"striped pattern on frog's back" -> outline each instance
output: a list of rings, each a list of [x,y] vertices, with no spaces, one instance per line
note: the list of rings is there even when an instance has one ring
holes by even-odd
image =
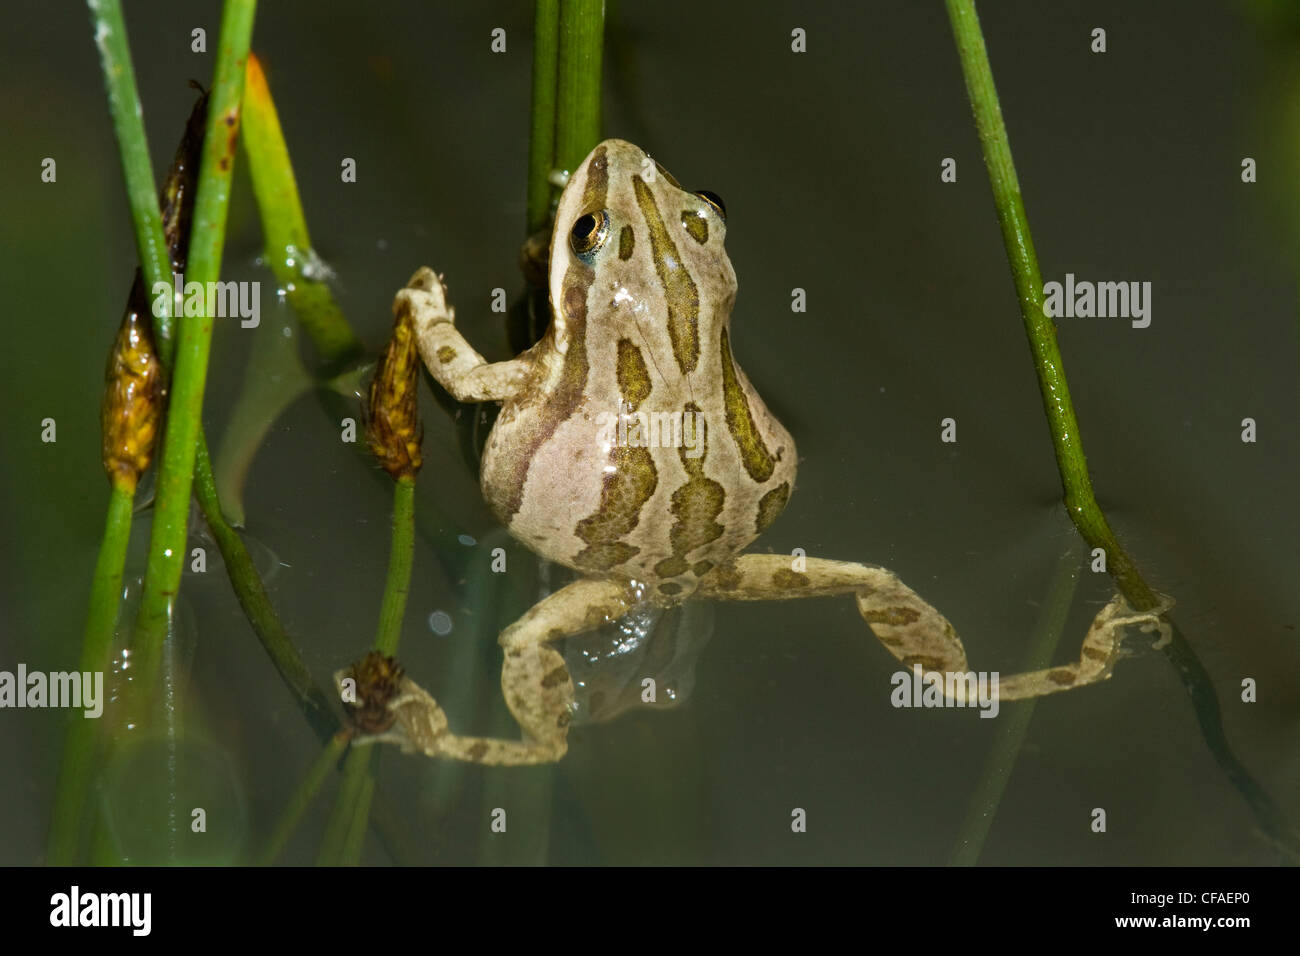
[[[796,460],[793,439],[773,417],[733,359],[728,322],[736,291],[736,277],[724,249],[725,221],[711,200],[682,189],[670,175],[631,143],[611,139],[598,146],[571,177],[560,199],[550,259],[551,327],[532,352],[531,380],[503,408],[485,449],[482,475],[484,494],[499,518],[536,552],[588,574],[643,581],[661,600],[674,601],[694,590],[701,576],[741,551],[780,514],[793,488]]]

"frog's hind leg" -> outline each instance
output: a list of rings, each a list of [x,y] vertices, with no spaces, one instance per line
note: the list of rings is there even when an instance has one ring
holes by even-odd
[[[562,638],[583,633],[624,615],[636,602],[625,583],[582,578],[549,595],[502,632],[499,639],[504,651],[501,683],[505,701],[524,733],[522,741],[450,734],[445,714],[433,697],[405,676],[387,711],[396,721],[384,733],[358,738],[357,743],[392,742],[409,751],[489,765],[528,765],[558,761],[567,750],[567,728],[572,716],[574,685],[562,657],[550,644]]]
[[[794,571],[790,556],[747,554],[715,569],[701,582],[698,595],[729,600],[761,600],[853,594],[861,615],[881,643],[906,666],[920,665],[924,671],[963,675],[969,670],[963,645],[949,621],[887,569],[860,564],[813,558],[803,559],[803,570]],[[1169,626],[1158,618],[1168,607],[1138,614],[1118,595],[1096,615],[1083,642],[1079,660],[1069,665],[999,677],[997,697],[1002,700],[1032,698],[1108,679],[1119,656],[1124,627],[1133,623],[1165,634]],[[964,695],[965,681],[944,680],[944,686],[959,697]]]

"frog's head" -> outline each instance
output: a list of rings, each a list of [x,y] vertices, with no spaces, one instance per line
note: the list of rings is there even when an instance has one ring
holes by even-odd
[[[683,373],[689,374],[698,362],[701,344],[713,345],[728,321],[736,290],[735,273],[725,251],[725,208],[713,193],[688,191],[641,148],[615,138],[600,143],[572,173],[558,203],[550,256],[549,281],[557,332],[563,340],[567,330],[600,320],[632,330],[655,322],[666,327],[673,352]]]

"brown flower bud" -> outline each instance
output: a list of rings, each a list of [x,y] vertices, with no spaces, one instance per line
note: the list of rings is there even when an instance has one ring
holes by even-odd
[[[105,390],[101,406],[102,462],[110,481],[124,484],[132,491],[151,460],[162,414],[163,388],[163,369],[155,349],[150,316],[146,308],[142,279],[137,271],[135,284],[108,360]]]
[[[357,729],[364,733],[373,734],[381,733],[391,727],[397,718],[387,707],[399,690],[404,671],[396,659],[372,650],[348,669],[337,674],[335,680],[351,676],[356,682],[356,702],[345,702],[344,707],[350,720]]]
[[[421,450],[422,429],[418,412],[418,392],[420,361],[412,317],[407,310],[400,310],[396,319],[392,336],[380,358],[371,383],[366,422],[369,447],[386,471],[395,479],[414,476],[422,465]]]

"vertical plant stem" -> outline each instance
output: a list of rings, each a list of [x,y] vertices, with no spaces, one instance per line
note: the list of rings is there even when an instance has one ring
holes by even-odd
[[[135,485],[120,479],[112,485],[106,525],[94,574],[89,611],[79,668],[82,673],[102,673],[107,669],[122,591],[122,578],[130,532]],[[74,710],[69,718],[72,722],[65,741],[47,847],[47,865],[66,866],[79,862],[86,797],[89,790],[98,736],[98,722]]]
[[[401,626],[409,590],[414,548],[414,476],[400,478],[394,482],[394,508],[389,567],[382,603],[375,649],[386,656],[396,655],[401,633]]]
[[[1139,610],[1155,608],[1160,601],[1140,575],[1133,561],[1117,540],[1094,496],[1053,322],[1043,311],[1042,279],[986,49],[973,0],[945,0],[948,11],[986,163],[1002,233],[1039,382],[1070,518],[1090,546],[1105,549],[1108,569],[1130,605]]]
[[[374,747],[354,748],[345,762],[340,790],[326,832],[319,861],[326,865],[357,865],[360,861],[373,793]],[[385,656],[396,656],[411,574],[414,546],[414,473],[397,478],[394,482],[394,512],[389,564],[375,649]]]
[[[148,290],[156,283],[171,284],[171,264],[165,239],[139,97],[120,0],[89,0],[96,43],[100,51],[109,104],[125,180],[139,259]],[[168,296],[161,316],[155,316],[156,343],[165,365],[170,363],[172,346],[171,301]]]
[[[136,714],[151,694],[174,597],[178,590],[186,551],[187,529],[194,460],[199,431],[214,317],[204,315],[185,318],[180,322],[163,453],[158,474],[154,520],[143,594],[134,637],[138,672],[132,689]],[[248,49],[257,0],[227,0],[223,12],[215,81],[212,89],[191,237],[187,280],[205,284],[219,277]]]
[[[560,38],[556,106],[555,163],[557,168],[573,171],[600,139],[601,121],[601,90],[604,19],[604,0],[560,0],[559,26]]]
[[[338,792],[325,831],[317,862],[320,866],[356,865],[359,861],[362,842],[355,834],[359,828],[363,833],[369,814],[370,798],[373,794],[372,784],[368,787],[371,776],[371,762],[376,750],[374,746],[353,747],[347,755]]]
[[[527,234],[531,235],[544,228],[549,217],[552,188],[550,176],[554,163],[555,150],[559,7],[559,0],[536,0],[532,79],[532,101],[527,190]]]

